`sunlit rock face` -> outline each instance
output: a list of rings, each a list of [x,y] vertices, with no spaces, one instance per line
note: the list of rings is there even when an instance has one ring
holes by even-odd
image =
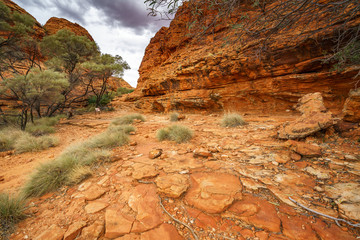
[[[164,27],[160,29],[147,46],[139,71],[140,75],[136,91],[127,99],[131,101],[137,101],[137,107],[154,111],[164,111],[179,110],[190,111],[205,110],[218,111],[229,110],[274,112],[289,109],[295,104],[298,98],[308,93],[321,92],[325,101],[325,105],[335,113],[341,109],[350,89],[354,87],[353,78],[359,70],[352,68],[344,68],[341,73],[331,70],[332,66],[323,62],[325,52],[332,51],[334,34],[333,28],[325,30],[318,29],[317,35],[307,38],[293,38],[299,32],[295,29],[280,32],[268,44],[259,59],[259,39],[239,38],[234,24],[244,15],[255,18],[260,13],[251,6],[243,5],[232,13],[231,21],[222,22],[215,27],[214,31],[205,34],[200,38],[193,38],[187,25],[192,22],[188,4],[184,4],[180,9],[168,28]],[[359,15],[349,22],[349,27],[355,26],[360,23]],[[211,21],[211,13],[206,16]],[[317,26],[309,26],[313,31]]]
[[[62,18],[53,17],[48,20],[44,26],[48,35],[52,35],[57,33],[59,30],[63,29],[67,29],[79,36],[84,36],[88,37],[91,41],[94,41],[92,37],[87,30],[78,24],[77,23],[73,23],[63,18]]]

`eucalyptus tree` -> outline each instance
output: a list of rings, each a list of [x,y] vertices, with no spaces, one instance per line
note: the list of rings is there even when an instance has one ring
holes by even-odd
[[[99,55],[99,49],[95,42],[91,41],[85,36],[79,36],[72,32],[66,29],[58,31],[56,34],[44,37],[43,41],[41,43],[41,49],[43,54],[49,59],[46,63],[47,66],[55,71],[64,72],[68,79],[69,85],[62,93],[63,97],[63,101],[48,107],[46,115],[51,116],[57,111],[71,106],[71,104],[85,97],[89,91],[89,86],[84,86],[81,64]]]
[[[81,65],[84,69],[85,74],[84,76],[85,80],[90,88],[91,93],[95,96],[96,100],[95,103],[97,108],[98,106],[99,108],[101,100],[106,93],[108,88],[110,77],[119,77],[123,76],[124,70],[130,69],[129,65],[119,55],[113,56],[109,54],[102,54],[85,63]]]

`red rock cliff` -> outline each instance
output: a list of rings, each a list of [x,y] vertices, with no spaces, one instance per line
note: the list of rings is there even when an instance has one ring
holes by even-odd
[[[235,30],[230,23],[223,23],[215,29],[214,33],[206,35],[201,40],[189,38],[187,24],[192,21],[186,3],[178,12],[175,18],[171,23],[169,28],[162,27],[151,40],[147,47],[139,70],[140,76],[136,90],[128,100],[137,102],[137,107],[158,111],[185,110],[189,111],[198,110],[234,110],[243,111],[258,110],[271,112],[276,111],[281,111],[291,108],[300,96],[313,92],[322,92],[327,107],[341,109],[350,89],[354,86],[353,77],[359,69],[349,68],[340,73],[328,70],[332,67],[322,64],[324,51],[330,51],[329,40],[320,39],[331,39],[332,29],[323,31],[319,29],[319,33],[311,38],[295,42],[289,38],[297,32],[284,32],[276,36],[268,47],[271,53],[260,61],[254,53],[258,44],[256,39],[251,40],[241,39],[241,46]],[[233,19],[239,19],[245,15],[253,16],[256,12],[249,6],[244,6],[238,11],[234,11]],[[359,13],[349,25],[354,26],[359,25],[360,20]]]
[[[78,24],[77,23],[73,23],[63,18],[61,18],[53,17],[49,19],[44,26],[48,35],[52,35],[58,33],[56,32],[62,29],[67,29],[79,36],[84,36],[88,37],[91,41],[94,41],[92,37],[87,30]]]

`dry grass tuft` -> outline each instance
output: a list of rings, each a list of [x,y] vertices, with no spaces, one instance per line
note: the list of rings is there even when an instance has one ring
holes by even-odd
[[[186,142],[190,140],[192,138],[193,134],[193,133],[190,129],[185,126],[179,125],[172,125],[172,126],[158,130],[156,136],[159,141],[168,140],[174,141],[178,143]]]
[[[24,209],[25,211],[25,199],[19,196],[15,197],[10,196],[9,194],[1,193],[0,194],[0,239],[7,239],[6,235],[10,233],[13,228],[14,224],[25,218]]]
[[[221,125],[224,127],[231,127],[242,126],[246,124],[246,123],[243,119],[241,115],[236,113],[231,113],[224,115],[224,116],[222,120]]]
[[[132,124],[135,119],[139,120],[143,122],[145,121],[145,120],[144,116],[140,114],[129,114],[131,115],[126,115],[122,117],[118,118],[117,118],[114,120],[112,122],[113,125],[121,125]]]

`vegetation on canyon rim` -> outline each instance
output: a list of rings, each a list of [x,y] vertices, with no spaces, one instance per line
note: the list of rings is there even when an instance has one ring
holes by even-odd
[[[74,104],[82,102],[90,96],[94,96],[96,108],[101,106],[104,95],[108,94],[109,79],[113,76],[121,77],[124,71],[130,67],[120,56],[114,56],[100,53],[97,44],[84,36],[78,36],[68,30],[60,30],[56,34],[44,37],[41,41],[35,36],[34,21],[29,15],[12,11],[0,0],[0,79],[0,97],[18,101],[20,107],[19,124],[24,131],[29,120],[34,124],[34,113],[39,118],[46,116],[52,116],[69,108]],[[12,112],[0,109],[1,120],[4,124],[8,124]],[[45,69],[42,63],[47,58]]]

